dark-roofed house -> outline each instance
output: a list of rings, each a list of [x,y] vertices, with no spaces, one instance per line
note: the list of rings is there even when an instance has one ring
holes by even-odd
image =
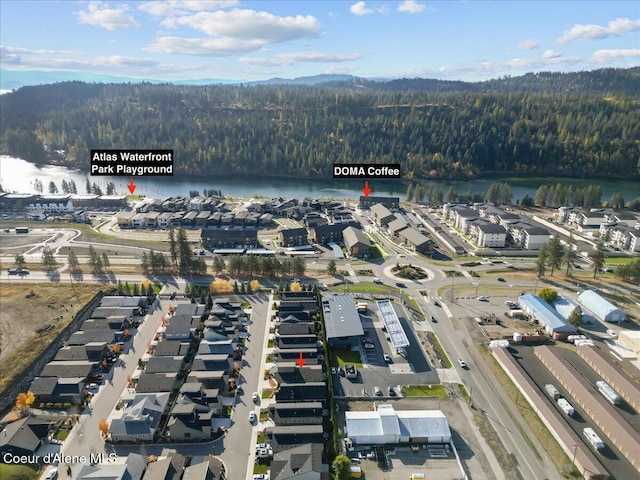
[[[112,344],[119,340],[115,330],[88,330],[86,331],[79,331],[72,333],[66,344],[70,346],[79,345],[84,345],[97,342],[101,343]]]
[[[414,250],[423,253],[427,253],[434,250],[434,242],[414,228],[407,228],[402,230],[398,232],[399,237],[410,247]]]
[[[225,466],[222,461],[212,455],[209,455],[205,457],[203,462],[192,464],[185,469],[182,480],[226,480],[227,478]]]
[[[171,440],[205,440],[211,438],[211,420],[213,415],[209,407],[200,403],[195,402],[185,395],[180,395],[177,400],[171,412],[167,425]]]
[[[391,210],[397,210],[399,207],[399,197],[393,197],[371,196],[360,196],[359,201],[359,208],[363,209],[370,208],[376,204],[381,204],[387,208]]]
[[[351,257],[368,258],[371,252],[371,243],[370,241],[362,230],[352,227],[348,227],[343,230],[343,239],[348,252]]]
[[[290,425],[286,426],[282,426],[268,427],[266,433],[267,442],[270,443],[274,454],[301,444],[308,443],[316,443],[323,444],[325,440],[325,436],[322,425]]]
[[[163,373],[180,372],[185,366],[184,357],[178,356],[170,357],[172,356],[151,356],[147,362],[144,371],[149,374]]]
[[[329,467],[323,464],[322,458],[323,448],[323,443],[307,443],[284,450],[280,451],[274,455],[270,467],[270,480],[324,480],[330,478],[328,472]]]
[[[191,366],[191,371],[204,371],[206,370],[223,371],[228,374],[232,373],[234,366],[234,360],[228,354],[214,354],[206,355],[200,354],[196,355]]]
[[[323,370],[322,365],[306,365],[301,368],[297,366],[289,366],[282,364],[284,365],[278,365],[277,370],[274,374],[274,377],[279,384],[324,382],[326,375]]]
[[[83,360],[75,360],[71,361],[53,361],[46,364],[40,374],[41,377],[75,378],[86,378],[93,371],[95,363]]]
[[[272,404],[269,408],[271,417],[276,425],[321,425],[323,422],[323,416],[329,413],[321,402],[301,402],[299,403],[278,403]]]
[[[278,236],[279,242],[282,247],[290,247],[306,245],[308,244],[307,232],[306,228],[293,228],[291,229],[283,229],[278,232]]]
[[[102,342],[97,342],[84,345],[76,345],[63,347],[59,349],[53,361],[81,360],[85,360],[90,362],[99,363],[111,353],[106,343]]]
[[[545,227],[532,226],[522,228],[523,236],[523,247],[528,250],[539,250],[542,245],[548,244],[551,238],[551,234]]]
[[[327,385],[323,382],[308,382],[304,383],[282,383],[276,395],[276,402],[325,402],[327,399]]]
[[[246,228],[226,228],[204,228],[201,232],[201,238],[202,246],[209,249],[224,248],[249,248],[258,246],[257,229],[252,227]]]
[[[173,373],[154,374],[143,372],[136,383],[136,392],[139,393],[166,392],[170,392],[178,387],[177,380],[177,372]]]
[[[190,348],[190,344],[181,342],[179,341],[166,340],[159,342],[154,346],[153,350],[154,356],[186,356]]]
[[[335,296],[324,297],[322,303],[327,341],[330,346],[337,346],[358,345],[360,337],[364,335],[364,331],[362,325],[353,297],[345,295],[333,295]]]
[[[340,223],[335,224],[317,225],[310,229],[310,239],[316,243],[323,244],[342,241],[342,231],[350,224]]]
[[[186,381],[189,383],[194,383],[198,382],[202,384],[205,389],[217,389],[221,392],[224,392],[228,391],[229,383],[229,375],[222,371],[191,371]]]
[[[293,336],[300,335],[315,334],[316,332],[315,324],[312,322],[299,322],[292,323],[280,323],[277,327],[277,334],[281,336]]]
[[[29,390],[34,394],[38,403],[43,402],[63,403],[68,402],[74,404],[79,403],[84,397],[83,393],[85,378],[68,378],[46,377],[36,377],[31,383]]]
[[[318,336],[314,333],[312,334],[299,335],[291,336],[276,336],[275,345],[279,350],[288,349],[309,348],[314,347],[318,345]]]
[[[134,395],[130,398],[122,398],[125,405],[121,412],[121,416],[112,419],[110,424],[109,431],[110,438],[113,442],[134,441],[149,441],[153,439],[155,431],[160,421],[162,415],[168,403],[170,394],[168,393],[151,393],[147,394],[138,394]]]
[[[149,463],[143,477],[143,480],[180,480],[183,474],[186,457],[176,452],[171,452],[168,456]]]
[[[28,416],[7,424],[0,433],[0,454],[10,453],[14,455],[34,455],[47,437],[49,427],[49,423],[41,421],[33,417]]]

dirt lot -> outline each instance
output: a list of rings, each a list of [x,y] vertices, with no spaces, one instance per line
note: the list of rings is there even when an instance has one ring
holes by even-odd
[[[35,284],[3,283],[0,293],[0,350],[0,392],[4,389],[10,380],[20,373],[22,369],[41,353],[45,345],[59,333],[71,320],[78,310],[100,290],[105,287],[98,285],[85,285],[45,284],[41,285]],[[40,336],[36,330],[51,325],[50,329]]]

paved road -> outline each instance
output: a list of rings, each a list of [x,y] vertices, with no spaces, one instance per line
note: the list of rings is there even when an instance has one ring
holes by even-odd
[[[92,453],[111,453],[111,449],[105,450],[105,444],[101,437],[98,425],[101,420],[106,420],[115,406],[128,382],[127,377],[133,373],[137,366],[137,361],[144,352],[161,324],[163,310],[161,302],[157,300],[153,311],[149,313],[137,332],[125,346],[125,350],[118,359],[100,387],[98,394],[93,398],[90,405],[75,426],[61,448],[62,454],[78,456],[83,455],[88,456]],[[67,466],[63,465],[59,470],[60,479],[67,479]],[[70,465],[74,476],[82,466],[74,463]]]

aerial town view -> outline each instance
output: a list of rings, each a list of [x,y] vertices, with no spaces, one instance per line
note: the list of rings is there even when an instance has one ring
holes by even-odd
[[[519,2],[162,0],[65,2],[2,0],[0,24],[0,480],[108,479],[113,480],[464,480],[640,479],[640,20],[637,2]]]

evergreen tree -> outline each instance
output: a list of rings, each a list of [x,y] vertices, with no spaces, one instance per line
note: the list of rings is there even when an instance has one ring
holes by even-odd
[[[77,187],[75,182],[72,178],[68,183],[69,189],[69,193],[73,194],[77,194]]]
[[[327,273],[330,275],[334,275],[337,273],[337,269],[335,260],[332,259],[328,262],[327,267]]]
[[[70,250],[68,255],[68,259],[67,259],[70,271],[73,272],[77,272],[79,269],[79,261],[76,254],[73,250]]]
[[[542,185],[536,190],[535,199],[535,204],[539,206],[546,206],[547,204],[548,192],[548,188],[546,185]]]
[[[86,187],[86,193],[88,194],[92,194],[91,183],[88,177],[86,179],[85,189]]]
[[[138,284],[136,282],[133,287],[133,296],[138,296],[140,295],[139,290]]]
[[[108,268],[110,265],[110,261],[108,256],[106,252],[103,252],[102,255],[102,265],[106,268]]]
[[[560,268],[562,264],[563,252],[562,246],[559,237],[556,235],[551,238],[547,247],[547,264],[551,269],[551,276],[553,276],[554,270]]]
[[[124,288],[122,284],[121,280],[118,280],[117,285],[117,294],[121,296],[124,295]]]
[[[603,269],[605,261],[604,250],[604,246],[602,240],[598,240],[593,253],[592,258],[593,265],[594,271],[594,279],[596,278],[598,273]]]
[[[414,195],[416,203],[417,202],[423,202],[425,194],[423,185],[422,184],[418,184],[414,191]]]
[[[536,262],[535,272],[538,278],[544,277],[546,273],[547,261],[547,245],[541,245]]]
[[[43,248],[42,255],[42,262],[45,270],[50,271],[55,269],[57,264],[53,250],[47,246]]]
[[[178,251],[178,246],[176,241],[175,234],[173,227],[169,229],[169,237],[170,251],[171,259],[175,267],[176,265],[177,267]]]
[[[16,266],[17,269],[20,270],[24,269],[26,264],[25,258],[23,254],[15,254],[14,258],[14,262]]]
[[[582,323],[582,311],[580,307],[575,307],[567,319],[568,322],[576,327],[580,327]]]
[[[49,184],[48,190],[50,194],[56,194],[58,193],[58,189],[54,181],[50,181]]]
[[[571,233],[568,240],[568,244],[565,250],[564,257],[563,259],[566,265],[566,276],[571,277],[572,270],[574,266],[575,258],[575,253],[574,248],[575,242],[572,234]]]
[[[146,251],[142,253],[141,264],[141,271],[143,275],[147,276],[149,273],[150,268],[149,263],[149,258]]]

